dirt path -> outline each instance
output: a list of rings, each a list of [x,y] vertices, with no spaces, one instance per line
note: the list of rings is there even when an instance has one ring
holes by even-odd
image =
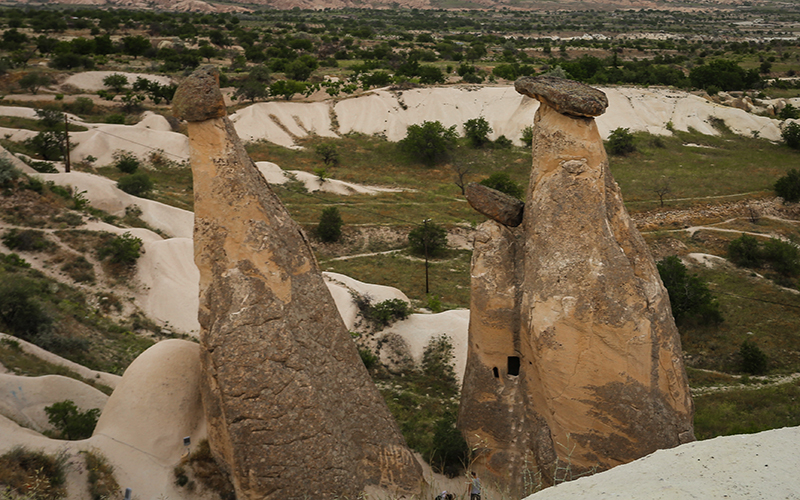
[[[734,390],[756,390],[788,384],[800,379],[800,373],[794,373],[785,375],[748,376],[749,383],[741,383],[724,386],[714,386],[691,388],[691,396],[695,397]],[[737,376],[713,370],[701,369],[696,370],[716,374],[737,377],[741,380],[744,376]]]

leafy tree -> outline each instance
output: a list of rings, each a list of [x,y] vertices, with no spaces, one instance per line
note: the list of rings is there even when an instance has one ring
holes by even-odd
[[[153,190],[153,183],[147,174],[141,172],[124,176],[119,179],[117,183],[118,188],[123,191],[134,196],[145,197]]]
[[[63,156],[64,133],[56,131],[44,131],[24,141],[24,144],[33,150],[37,154],[41,156],[44,160],[60,160]]]
[[[524,193],[523,187],[512,179],[508,173],[504,172],[495,172],[486,179],[480,182],[480,184],[512,196],[521,200]]]
[[[284,71],[287,78],[291,80],[304,81],[308,80],[314,70],[317,69],[319,65],[317,59],[313,56],[307,54],[299,57],[287,65]]]
[[[24,89],[29,90],[32,94],[36,95],[38,91],[42,86],[49,85],[51,81],[50,77],[39,72],[32,72],[24,75],[18,82],[19,86]]]
[[[36,299],[42,294],[41,286],[30,280],[22,278],[0,280],[0,319],[11,334],[30,341],[36,336],[48,332],[53,321]]]
[[[315,152],[322,160],[327,167],[327,165],[334,166],[339,163],[339,154],[338,150],[334,144],[330,143],[322,143],[315,146]]]
[[[419,67],[418,74],[420,79],[420,83],[427,85],[440,84],[445,83],[445,77],[441,69],[435,66],[427,65],[423,65]]]
[[[152,49],[152,45],[149,38],[139,35],[135,36],[130,36],[122,38],[122,49],[123,53],[133,56],[135,59],[142,55],[146,54],[148,50]]]
[[[767,356],[755,343],[749,340],[745,340],[741,345],[739,352],[741,360],[741,371],[754,375],[759,375],[765,373],[767,369]]]
[[[136,172],[140,165],[138,158],[134,155],[130,153],[126,152],[122,152],[114,155],[115,159],[114,166],[122,172],[128,174],[132,174]]]
[[[430,459],[432,468],[452,478],[458,476],[463,468],[464,464],[468,463],[469,451],[469,447],[460,431],[456,426],[456,416],[455,412],[449,411],[436,421],[434,429],[433,448]]]
[[[341,238],[343,221],[337,207],[328,207],[323,210],[316,230],[318,237],[324,242],[337,242]]]
[[[695,87],[704,89],[708,91],[713,88],[724,90],[743,90],[748,88],[752,88],[761,80],[757,69],[747,71],[740,67],[735,61],[719,59],[703,65],[697,66],[690,71],[689,77],[691,84]]]
[[[98,250],[98,257],[103,260],[110,256],[111,263],[133,266],[141,254],[143,243],[141,239],[132,235],[131,233],[127,232],[121,235],[116,236]]]
[[[761,248],[758,241],[755,237],[744,234],[742,236],[730,242],[728,248],[728,255],[730,260],[738,266],[752,268],[760,267],[763,263],[763,256]]]
[[[443,255],[447,247],[447,233],[444,228],[432,222],[428,222],[418,226],[409,232],[408,238],[410,247],[412,253],[423,256],[426,255],[433,257]]]
[[[128,78],[124,75],[116,73],[106,76],[103,80],[103,84],[112,90],[117,93],[123,92],[128,85]]]
[[[55,109],[40,109],[35,111],[41,125],[51,130],[58,128],[63,125],[64,117],[63,113]]]
[[[778,118],[782,120],[791,119],[796,119],[800,118],[800,109],[794,107],[791,103],[787,103],[780,111],[778,114]]]
[[[533,127],[529,125],[522,129],[521,141],[526,145],[530,147],[532,146],[533,136]]]
[[[784,201],[792,203],[800,201],[800,172],[796,169],[790,169],[786,175],[777,180],[774,186],[774,189],[777,195],[784,199]]]
[[[636,151],[633,135],[630,132],[628,128],[619,127],[611,132],[607,141],[606,146],[609,152],[614,155],[623,156]]]
[[[788,124],[783,128],[782,133],[782,137],[786,144],[791,148],[796,149],[800,149],[800,124],[793,122]]]
[[[407,129],[407,136],[399,142],[400,149],[408,155],[420,161],[427,166],[431,166],[447,158],[451,150],[455,148],[457,139],[456,126],[446,128],[438,121],[425,121],[420,125],[410,125]]]
[[[493,132],[493,129],[485,118],[481,116],[478,118],[467,120],[464,124],[465,135],[470,142],[471,145],[476,148],[481,148],[490,142],[488,135]]]
[[[48,417],[48,422],[57,429],[63,439],[72,440],[86,439],[91,437],[100,415],[100,409],[97,408],[81,411],[72,400],[65,400],[43,408]]]
[[[763,244],[763,256],[769,263],[771,268],[783,278],[791,278],[800,274],[800,250],[795,244],[775,238],[771,238]],[[777,280],[781,282],[787,280]],[[788,280],[786,284],[791,284]]]
[[[207,45],[202,45],[198,48],[198,52],[202,58],[206,58],[209,63],[210,59],[217,56],[219,52],[215,47],[209,44],[205,44]]]
[[[400,299],[388,299],[370,307],[368,314],[368,319],[375,322],[381,326],[386,327],[397,321],[405,319],[411,314],[411,309],[408,303]]]
[[[296,93],[301,93],[306,90],[306,86],[304,83],[293,80],[279,80],[270,85],[269,91],[271,95],[277,96],[278,95],[283,96],[285,100],[291,100]]]
[[[673,316],[678,326],[694,323],[704,325],[715,325],[721,323],[723,319],[718,303],[711,293],[706,283],[696,275],[689,275],[688,270],[677,256],[670,256],[658,262],[657,266],[660,276],[669,295]]]
[[[254,102],[258,99],[265,99],[270,96],[270,91],[266,83],[253,79],[249,78],[240,83],[233,95],[238,99],[245,99]]]

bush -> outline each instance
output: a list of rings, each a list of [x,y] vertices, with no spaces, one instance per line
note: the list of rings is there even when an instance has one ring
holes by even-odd
[[[433,257],[443,255],[447,245],[447,231],[442,227],[432,222],[428,222],[410,231],[408,237],[409,242],[412,253],[423,256],[427,255]]]
[[[134,196],[143,197],[150,193],[153,188],[153,183],[147,174],[141,173],[142,172],[124,176],[118,180],[117,185],[118,188],[123,191]]]
[[[334,166],[338,165],[339,161],[339,154],[337,149],[335,145],[331,143],[323,143],[315,146],[315,152],[322,160],[327,167],[329,165]]]
[[[370,314],[372,320],[383,326],[388,326],[397,321],[405,319],[411,314],[411,309],[408,303],[400,299],[388,299],[372,306]]]
[[[503,135],[500,135],[494,142],[495,147],[499,148],[504,149],[510,148],[513,144],[512,141]]]
[[[765,373],[767,369],[767,356],[755,343],[749,340],[745,340],[741,345],[739,352],[741,359],[741,371],[754,375],[759,375]]]
[[[64,106],[65,110],[75,114],[84,115],[90,114],[94,108],[94,103],[92,99],[87,97],[77,97],[74,102],[70,103],[65,103]]]
[[[323,210],[316,230],[318,237],[324,242],[337,242],[341,238],[343,221],[337,207],[330,207]]]
[[[56,456],[48,455],[41,451],[34,451],[21,447],[16,447],[0,456],[0,484],[3,488],[3,498],[26,499],[57,499],[66,497],[66,468],[67,454],[61,454]],[[34,486],[36,491],[32,492]]]
[[[794,277],[800,274],[800,250],[795,244],[774,238],[771,238],[763,244],[763,254],[765,258],[769,263],[771,268],[777,273],[783,277]]]
[[[420,125],[410,125],[407,129],[407,136],[399,142],[399,147],[404,153],[428,166],[431,166],[447,158],[451,150],[455,148],[457,138],[456,127],[445,128],[439,121],[425,121]]]
[[[715,325],[721,323],[723,319],[717,302],[712,295],[706,283],[696,275],[689,275],[687,269],[677,256],[670,256],[658,262],[657,267],[664,285],[668,292],[674,320],[678,326],[692,323],[704,325]]]
[[[634,144],[634,138],[628,128],[619,127],[611,132],[606,143],[606,148],[612,155],[623,156],[636,151],[636,148]]]
[[[49,131],[44,131],[24,141],[24,144],[30,148],[34,153],[40,156],[45,160],[59,160],[63,158],[64,135],[63,132]]]
[[[521,200],[524,193],[522,186],[510,178],[509,174],[504,172],[497,172],[480,182],[480,184],[512,196]]]
[[[800,149],[800,124],[793,122],[786,125],[782,131],[782,137],[786,144],[791,148],[796,149]]]
[[[468,462],[469,452],[469,447],[460,431],[456,426],[456,412],[449,411],[435,422],[433,443],[434,443],[430,458],[430,464],[434,470],[452,478],[459,476]]]
[[[379,361],[379,357],[377,356],[370,350],[365,348],[362,348],[358,350],[361,359],[368,371],[377,365]]]
[[[454,348],[451,340],[445,333],[431,339],[426,346],[423,352],[422,363],[422,370],[424,374],[434,379],[443,383],[452,385],[456,383],[456,378],[453,364],[454,354]]]
[[[102,261],[109,256],[112,263],[130,266],[134,265],[140,256],[143,243],[141,239],[126,232],[126,233],[115,237],[99,249],[98,256]]]
[[[52,163],[44,161],[34,161],[30,163],[31,167],[38,172],[43,173],[58,173],[58,171]]]
[[[481,116],[479,118],[467,120],[464,124],[465,136],[473,147],[477,148],[481,148],[485,145],[490,142],[488,135],[494,131],[486,119]]]
[[[739,267],[758,268],[763,264],[763,257],[759,242],[755,237],[744,234],[741,237],[731,241],[728,247],[728,255],[730,260]]]
[[[98,420],[100,413],[100,409],[95,408],[81,412],[72,400],[65,400],[43,408],[47,415],[49,423],[55,427],[59,432],[59,437],[68,440],[75,440],[86,439],[91,437]]]
[[[120,171],[127,174],[134,174],[138,169],[140,165],[139,159],[133,154],[126,152],[121,152],[114,155],[115,162],[114,165]]]
[[[791,103],[787,103],[780,111],[777,117],[782,120],[791,119],[796,119],[800,118],[800,109],[794,107]]]
[[[114,468],[103,455],[95,450],[84,452],[86,465],[88,473],[89,492],[92,500],[104,500],[117,497],[121,489],[113,473]]]
[[[19,178],[22,174],[20,170],[16,168],[10,160],[4,157],[0,157],[0,186],[7,187],[11,185],[11,182]]]
[[[2,238],[3,243],[11,250],[28,251],[41,251],[47,249],[53,245],[45,236],[44,232],[36,230],[20,230],[15,228],[7,231]]]
[[[40,287],[35,282],[24,279],[8,279],[0,281],[0,318],[10,333],[23,339],[30,340],[37,336],[48,332],[53,321],[37,300],[41,292]]]
[[[774,189],[777,195],[784,199],[784,201],[792,203],[800,201],[800,172],[796,169],[790,169],[786,175],[777,180],[774,186]]]

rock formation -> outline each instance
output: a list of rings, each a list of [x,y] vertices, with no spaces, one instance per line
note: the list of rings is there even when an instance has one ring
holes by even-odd
[[[335,307],[305,236],[250,160],[225,113],[216,68],[202,67],[180,85],[173,101],[176,116],[190,120],[188,125],[194,181],[195,211],[194,246],[196,264],[200,271],[200,304],[202,383],[203,402],[208,422],[210,447],[218,461],[228,468],[239,499],[355,498],[367,483],[411,493],[419,490],[422,472],[368,374]]]
[[[603,113],[607,104],[604,93],[587,86],[557,78],[523,78],[516,83],[517,90],[542,102],[534,118],[533,167],[520,227],[514,227],[500,216],[483,223],[477,232],[472,263],[472,289],[468,355],[458,424],[472,448],[478,448],[477,466],[521,495],[539,473],[543,484],[548,485],[629,462],[657,450],[693,440],[693,408],[683,364],[680,339],[671,314],[668,296],[645,244],[625,210],[618,187],[610,173],[606,154],[593,117]],[[501,200],[495,209],[486,209],[487,197],[468,193],[468,198],[483,213],[504,213],[510,207]]]

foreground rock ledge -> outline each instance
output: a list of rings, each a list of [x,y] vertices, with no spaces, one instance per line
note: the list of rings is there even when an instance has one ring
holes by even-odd
[[[567,82],[548,82],[544,87],[523,85],[525,92],[536,96],[547,93],[534,117],[533,166],[520,227],[510,227],[499,217],[481,225],[476,233],[471,273],[471,310],[467,359],[458,424],[472,448],[479,451],[477,463],[487,477],[506,485],[513,493],[524,495],[532,474],[540,474],[544,486],[635,460],[661,448],[669,448],[693,440],[693,408],[682,358],[679,334],[672,318],[668,296],[645,243],[626,212],[619,189],[609,170],[607,158],[594,118],[574,115],[593,115],[605,107],[595,93],[583,91],[580,98],[549,91],[576,87]]]
[[[188,78],[176,91],[175,108],[188,123],[194,181],[195,211],[194,246],[196,263],[200,271],[200,301],[202,392],[211,449],[218,461],[229,469],[239,499],[356,498],[367,484],[383,486],[401,493],[417,493],[422,480],[421,468],[406,445],[399,429],[370,378],[339,315],[303,233],[290,216],[247,155],[227,116],[218,117],[221,100],[216,69],[204,67]]]

